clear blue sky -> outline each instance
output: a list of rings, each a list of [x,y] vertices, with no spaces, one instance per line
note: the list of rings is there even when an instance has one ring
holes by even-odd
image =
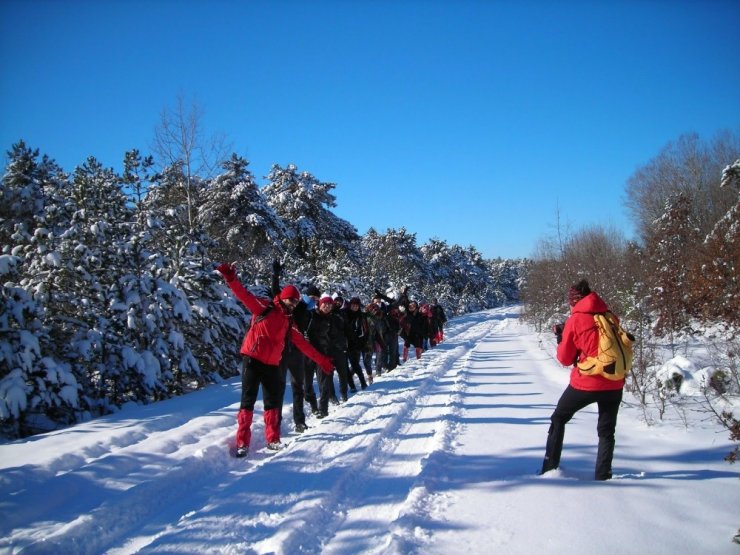
[[[621,206],[627,179],[669,142],[690,131],[708,140],[720,129],[740,129],[740,1],[472,1],[314,1],[0,0],[0,149],[4,152],[21,137],[70,171],[91,155],[120,171],[124,151],[136,148],[147,154],[161,110],[181,95],[199,100],[208,132],[225,132],[261,182],[273,163],[294,164],[321,180],[337,183],[338,213],[363,232],[404,226],[417,235],[419,245],[431,237],[476,247],[487,257],[530,256],[538,239],[552,233],[557,215],[574,229],[600,221],[634,234],[629,215]]]

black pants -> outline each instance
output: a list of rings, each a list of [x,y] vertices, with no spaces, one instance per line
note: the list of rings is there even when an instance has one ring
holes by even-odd
[[[334,382],[333,379],[333,372],[329,374],[324,373],[321,369],[317,368],[316,370],[316,374],[319,387],[319,409],[324,415],[328,415],[328,408],[330,400],[335,394],[333,386]]]
[[[352,390],[356,390],[353,375],[357,375],[362,389],[365,389],[367,386],[360,363],[363,352],[359,349],[351,348],[348,352],[348,356],[350,364],[350,370],[348,376],[348,381]]]
[[[339,392],[342,400],[346,401],[348,394],[348,383],[350,378],[349,374],[347,352],[343,350],[336,349],[332,349],[329,354],[333,360],[339,381]],[[352,388],[355,389],[354,382],[352,380]]]
[[[611,478],[617,416],[622,397],[622,389],[607,391],[585,391],[576,389],[569,385],[563,393],[551,418],[551,423],[548,434],[545,457],[542,468],[543,473],[559,467],[564,438],[565,426],[579,410],[595,402],[598,406],[598,420],[597,429],[599,441],[595,471],[595,480],[605,480]]]
[[[264,410],[267,410],[280,407],[282,402],[281,400],[280,373],[277,366],[268,365],[261,362],[245,355],[243,359],[241,409],[252,411],[256,401],[261,383],[263,390],[263,402]]]
[[[297,348],[293,347],[292,349],[288,349],[284,352],[279,366],[280,370],[281,389],[280,390],[279,419],[282,420],[282,409],[285,391],[287,384],[287,373],[290,372],[291,378],[291,387],[293,399],[293,419],[295,424],[305,424],[304,397],[305,367],[305,357]]]
[[[385,367],[389,370],[395,369],[399,364],[399,343],[398,341],[399,337],[397,332],[391,331],[385,336],[386,346],[386,358],[387,356]]]
[[[321,369],[317,367],[316,363],[307,357],[304,357],[304,389],[305,399],[309,404],[314,412],[318,410],[318,402],[316,392],[314,388],[314,378],[316,377],[319,382],[317,372],[322,373]]]

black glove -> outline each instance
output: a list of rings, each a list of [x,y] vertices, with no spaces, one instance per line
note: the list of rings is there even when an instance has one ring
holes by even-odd
[[[280,262],[279,260],[275,259],[272,266],[273,272],[274,275],[278,275],[279,276],[281,272],[283,267]]]
[[[564,324],[556,324],[558,325],[553,326],[553,332],[554,332],[556,336],[556,340],[558,344],[562,341],[562,336],[563,332]]]

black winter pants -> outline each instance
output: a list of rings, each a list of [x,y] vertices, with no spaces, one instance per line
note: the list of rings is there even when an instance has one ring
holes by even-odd
[[[598,403],[598,420],[597,429],[599,441],[595,471],[595,480],[606,480],[611,478],[617,416],[622,397],[622,389],[607,391],[585,391],[576,389],[569,385],[563,393],[551,417],[551,423],[548,434],[545,456],[542,468],[542,473],[559,467],[564,438],[565,426],[579,410],[593,403]]]
[[[305,366],[306,363],[304,354],[296,348],[285,350],[279,366],[281,382],[281,390],[279,408],[279,419],[282,420],[282,410],[287,382],[287,373],[290,372],[291,378],[291,386],[293,401],[293,419],[295,424],[305,424],[304,398]]]
[[[280,373],[277,366],[268,365],[250,357],[246,356],[243,359],[241,409],[252,411],[254,408],[261,383],[263,390],[263,404],[264,410],[281,407]]]

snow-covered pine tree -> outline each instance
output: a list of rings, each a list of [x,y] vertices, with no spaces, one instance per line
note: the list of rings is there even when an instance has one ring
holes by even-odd
[[[69,365],[61,361],[48,324],[51,314],[47,305],[49,276],[60,259],[54,247],[55,236],[59,236],[69,220],[70,211],[64,202],[62,193],[66,187],[66,177],[61,169],[44,155],[39,162],[39,150],[31,150],[21,141],[8,152],[8,164],[0,188],[4,211],[2,217],[4,263],[2,304],[0,308],[3,352],[0,373],[3,381],[1,397],[10,400],[2,417],[4,431],[12,436],[33,434],[54,428],[56,424],[69,424],[75,421],[79,406],[78,385]]]
[[[248,282],[262,280],[269,283],[273,259],[284,251],[283,242],[287,234],[287,230],[282,220],[269,205],[257,185],[253,175],[248,169],[248,161],[233,153],[231,158],[223,164],[224,171],[208,184],[201,193],[202,201],[198,211],[197,220],[216,243],[209,253],[211,260],[218,261],[237,262],[244,279]]]
[[[363,236],[362,245],[364,275],[373,289],[378,289],[383,292],[398,293],[408,286],[412,296],[421,294],[420,288],[429,280],[428,268],[421,251],[416,245],[416,234],[408,233],[404,227],[397,229],[388,229],[385,233],[380,234],[372,228]]]
[[[125,224],[131,217],[127,198],[121,188],[120,178],[110,168],[105,168],[91,156],[83,165],[76,168],[67,186],[62,192],[62,201],[73,213],[65,228],[55,232],[55,261],[44,279],[48,290],[47,321],[60,356],[69,363],[85,392],[88,406],[98,414],[109,411],[111,402],[117,397],[120,383],[122,339],[111,322],[112,289],[116,284],[120,270],[126,264],[125,256],[117,248],[127,237],[128,230]]]
[[[485,261],[488,268],[487,273],[496,290],[496,297],[503,303],[509,303],[520,301],[519,292],[520,284],[523,274],[523,269],[525,261],[521,259],[506,259],[498,258]]]
[[[161,364],[161,371],[168,395],[177,395],[203,384],[204,378],[193,351],[198,348],[186,340],[186,335],[200,336],[194,330],[195,322],[190,301],[199,297],[200,291],[197,282],[192,281],[193,273],[211,265],[206,253],[211,241],[199,226],[191,227],[192,214],[188,203],[195,195],[192,182],[198,181],[198,199],[204,184],[191,176],[191,186],[186,187],[181,163],[166,168],[163,172],[152,177],[152,183],[141,208],[145,212],[151,236],[147,248],[156,256],[150,268],[155,288],[155,296],[146,308],[147,318],[154,318],[159,324],[160,333],[151,349]]]
[[[75,421],[75,411],[78,405],[79,386],[68,364],[59,363],[53,356],[44,355],[42,347],[49,344],[48,334],[41,321],[42,312],[41,307],[25,289],[18,285],[18,272],[21,261],[20,257],[9,255],[0,255],[0,300],[0,393],[0,434],[6,437],[21,437],[53,429],[60,424],[68,425]]]
[[[342,253],[355,259],[359,237],[356,230],[351,224],[332,213],[330,209],[336,207],[336,198],[331,191],[337,186],[332,183],[322,182],[307,172],[298,173],[296,166],[291,164],[284,168],[275,164],[267,176],[269,181],[262,191],[268,203],[282,220],[288,230],[285,245],[286,251],[283,256],[288,270],[296,280],[310,281],[312,277],[318,275],[326,259]]]
[[[118,383],[111,397],[111,402],[117,406],[130,401],[144,403],[168,397],[172,375],[166,371],[170,364],[167,339],[162,333],[170,324],[161,318],[168,311],[161,311],[160,286],[154,274],[166,265],[159,254],[152,250],[153,237],[152,230],[158,227],[159,222],[154,214],[148,213],[143,204],[150,186],[150,173],[153,163],[152,158],[142,158],[137,150],[125,153],[122,186],[127,191],[133,207],[125,224],[126,234],[115,247],[123,259],[116,278],[109,290],[111,331],[119,337],[121,345],[121,370],[118,377]]]

